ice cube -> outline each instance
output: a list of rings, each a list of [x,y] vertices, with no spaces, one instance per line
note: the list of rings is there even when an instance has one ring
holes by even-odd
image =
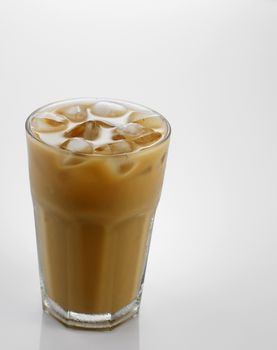
[[[159,132],[154,131],[150,129],[149,130],[149,131],[139,136],[134,139],[132,141],[141,146],[146,146],[157,141],[161,138],[162,134]]]
[[[142,170],[139,174],[142,175],[149,174],[152,170],[152,166],[148,166]]]
[[[62,158],[62,160],[61,164],[64,168],[65,165],[67,167],[78,166],[86,162],[87,160],[87,158],[86,157],[82,157],[71,154],[69,154]]]
[[[49,132],[53,132],[60,131],[66,129],[68,122],[68,121],[64,116],[60,115],[50,112],[46,112],[35,116],[33,118],[31,121],[31,127],[33,131],[38,133]]]
[[[87,107],[83,105],[71,105],[57,110],[57,113],[61,114],[67,117],[70,121],[75,122],[82,122],[86,120],[87,118]]]
[[[123,135],[121,135],[116,132],[115,132],[113,136],[112,135],[112,140],[116,140],[114,141],[120,140],[124,140],[125,138],[125,136]]]
[[[119,155],[115,157],[110,157],[106,163],[106,164],[111,172],[112,171],[115,175],[124,175],[128,173],[133,169],[134,169],[136,163],[127,156],[125,155]]]
[[[150,114],[151,112],[151,110],[148,110],[150,109],[144,106],[135,104],[124,101],[124,105],[128,110],[133,111],[140,112],[146,114]]]
[[[96,121],[88,121],[83,123],[76,126],[70,130],[64,133],[64,136],[69,138],[74,137],[80,137],[86,140],[94,140],[98,138],[99,134],[99,127]]]
[[[89,154],[93,153],[93,149],[92,145],[88,142],[82,139],[78,138],[75,138],[67,140],[60,145],[61,148],[72,152],[75,153]]]
[[[165,152],[162,157],[161,160],[162,165],[165,161],[167,157],[167,152]]]
[[[130,142],[123,140],[119,140],[119,141],[112,143],[109,144],[112,152],[114,154],[119,154],[131,152],[133,149],[132,144]]]
[[[105,154],[119,154],[131,152],[133,149],[133,147],[131,143],[127,141],[123,140],[120,140],[113,143],[109,143],[98,147],[95,149],[95,152]]]
[[[110,148],[109,144],[104,144],[106,145],[97,146],[99,147],[95,148],[95,152],[97,153],[104,154],[112,154],[111,148]]]
[[[105,128],[113,128],[116,126],[114,125],[113,124],[98,120],[96,121],[95,121],[98,126]]]
[[[91,109],[92,113],[98,116],[103,117],[119,117],[124,115],[127,111],[127,110],[124,106],[117,103],[101,101],[100,101],[92,105]]]
[[[134,167],[135,163],[133,161],[127,160],[123,162],[119,165],[119,169],[118,169],[120,173],[125,174],[128,172]]]
[[[137,136],[138,136],[143,133],[144,129],[140,124],[132,123],[127,123],[129,124],[122,125],[115,129],[114,134],[115,135],[121,135],[127,138],[131,138]]]
[[[150,115],[145,113],[137,112],[132,112],[127,120],[132,123],[137,123],[147,128],[161,128],[163,124],[162,120],[159,116],[155,115]]]

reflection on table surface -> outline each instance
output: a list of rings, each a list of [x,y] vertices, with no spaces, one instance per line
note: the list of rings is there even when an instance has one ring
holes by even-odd
[[[104,349],[122,350],[126,349],[139,350],[139,320],[137,317],[119,326],[111,331],[104,331],[82,330],[68,328],[43,312],[41,324],[40,343],[39,350],[60,350],[67,349],[65,350],[88,349],[95,349],[99,350]]]

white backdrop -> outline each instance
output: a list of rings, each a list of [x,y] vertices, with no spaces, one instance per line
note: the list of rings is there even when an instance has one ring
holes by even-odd
[[[10,0],[0,3],[0,90],[2,121],[0,144],[2,151],[0,179],[0,230],[1,234],[0,249],[0,340],[2,349],[127,349],[142,350],[154,349],[276,350],[277,299],[276,231],[277,189],[277,103],[277,1],[273,0],[128,0],[97,0],[61,1]],[[31,199],[29,190],[24,125],[25,118],[36,108],[54,100],[82,96],[110,97],[130,100],[147,105],[167,116],[172,125],[173,132],[165,182],[154,229],[140,317],[110,332],[99,333],[69,330],[41,312],[35,238]]]

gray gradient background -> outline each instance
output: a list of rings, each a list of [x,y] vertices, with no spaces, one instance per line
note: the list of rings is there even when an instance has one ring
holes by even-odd
[[[1,146],[2,152],[0,194],[0,230],[1,234],[0,255],[0,340],[2,349],[135,349],[208,349],[215,350],[276,349],[277,345],[277,281],[276,277],[277,141],[277,0],[174,0],[166,1],[134,0],[59,1],[11,0],[1,2],[0,21],[0,52]],[[24,126],[24,120],[31,111],[44,104],[59,99],[89,95],[121,98],[148,105],[167,116],[172,125],[173,130],[164,188],[155,223],[140,317],[109,333],[68,330],[41,311],[34,227],[28,179]]]

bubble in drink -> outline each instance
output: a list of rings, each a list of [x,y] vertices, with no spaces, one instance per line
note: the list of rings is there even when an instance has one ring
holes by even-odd
[[[161,118],[159,116],[151,115],[144,113],[136,112],[132,112],[127,120],[132,123],[137,123],[140,125],[141,125],[146,128],[162,128],[163,125],[162,122]]]
[[[92,113],[98,116],[103,117],[119,117],[124,115],[127,111],[127,109],[122,105],[116,103],[100,101],[100,102],[95,103],[91,108]]]
[[[55,114],[55,113],[50,112],[46,112],[41,114],[34,117],[31,122],[31,127],[33,131],[37,133],[52,132],[60,131],[66,129],[68,122],[68,121],[64,116]]]
[[[91,144],[88,142],[82,139],[76,138],[71,139],[67,140],[60,145],[61,148],[72,152],[75,153],[89,154],[93,153],[93,149]]]
[[[98,138],[99,134],[99,126],[97,122],[95,121],[88,121],[83,123],[76,126],[70,130],[64,133],[64,136],[70,138],[74,137],[78,137],[82,138],[86,140],[95,140]]]
[[[87,115],[87,110],[86,106],[82,105],[71,105],[57,110],[58,113],[63,115],[67,117],[70,121],[75,122],[82,122],[86,120],[88,116]]]

